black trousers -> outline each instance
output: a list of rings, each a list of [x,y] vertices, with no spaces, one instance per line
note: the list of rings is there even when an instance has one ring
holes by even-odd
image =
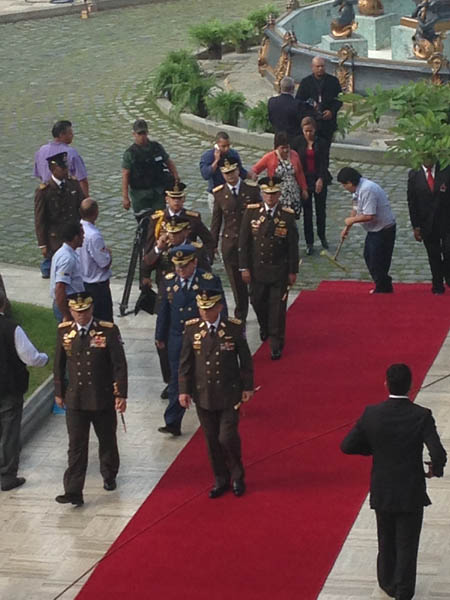
[[[414,512],[395,513],[376,510],[378,541],[377,573],[379,585],[385,592],[399,600],[409,600],[413,598],[415,590],[418,548],[423,518],[423,507]]]
[[[234,313],[235,317],[241,320],[245,323],[248,313],[249,302],[247,285],[243,282],[241,273],[237,264],[231,263],[225,260],[224,261],[224,265],[232,290],[235,302],[235,308]]]
[[[113,322],[113,306],[109,280],[96,283],[88,283],[84,282],[85,290],[93,298],[94,304],[94,317],[99,320]]]
[[[366,237],[364,249],[364,257],[367,267],[372,278],[375,283],[375,291],[380,293],[393,292],[392,279],[389,275],[396,234],[396,226],[394,226],[375,232],[368,232]]]
[[[433,288],[438,290],[443,288],[444,279],[450,285],[450,233],[445,234],[441,234],[438,232],[434,232],[429,236],[424,237],[423,241],[428,255],[428,259],[432,276],[432,284]]]
[[[88,453],[90,426],[92,424],[99,441],[99,450],[100,472],[105,481],[110,481],[116,478],[119,467],[119,456],[116,437],[117,417],[115,409],[113,408],[101,411],[76,410],[67,408],[66,413],[66,422],[69,439],[68,460],[68,467],[64,475],[64,489],[67,494],[81,495],[83,490],[88,462]]]
[[[302,202],[303,212],[305,241],[307,246],[312,246],[314,242],[313,215],[313,197],[315,206],[316,220],[317,234],[320,240],[325,239],[326,235],[326,209],[327,187],[328,186],[324,185],[321,193],[319,195],[310,189],[308,199]]]
[[[19,460],[21,448],[20,436],[21,428],[21,421],[23,409],[23,395],[6,394],[0,397],[0,471],[2,484],[6,485],[16,478],[19,464]]]
[[[197,412],[206,440],[210,462],[213,470],[217,487],[229,483],[230,477],[233,481],[244,478],[244,469],[242,464],[241,451],[241,443],[238,431],[239,415],[239,411],[232,407],[225,410],[213,411],[204,409],[196,405]]]
[[[281,351],[284,346],[286,321],[287,291],[288,283],[284,278],[280,281],[269,283],[258,282],[253,279],[250,286],[250,300],[255,311],[260,328],[269,335],[269,339],[270,347],[272,351]]]

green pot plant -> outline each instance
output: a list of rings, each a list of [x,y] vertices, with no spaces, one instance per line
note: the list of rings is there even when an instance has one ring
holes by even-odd
[[[179,84],[200,76],[200,68],[194,56],[184,51],[175,51],[169,53],[167,57],[161,62],[154,75],[153,82],[153,92],[158,96],[164,96],[171,100],[173,95],[173,88]]]
[[[223,123],[228,125],[237,126],[240,114],[244,112],[246,108],[245,96],[241,92],[229,91],[222,91],[214,96],[210,96],[206,98],[206,105],[210,116]]]
[[[267,4],[262,7],[252,12],[248,15],[247,20],[251,22],[258,36],[260,36],[265,28],[269,17],[271,15],[275,18],[279,17],[279,12],[273,4]]]
[[[232,44],[236,52],[241,53],[247,52],[250,45],[252,44],[254,36],[254,28],[251,22],[245,19],[230,24],[227,28],[226,35],[226,41]]]
[[[275,133],[270,122],[268,112],[268,105],[267,101],[260,100],[255,106],[246,110],[245,115],[248,122],[248,131],[255,131],[261,133],[267,132],[268,133]]]
[[[222,44],[226,35],[226,26],[216,19],[213,20],[194,26],[189,29],[189,35],[194,42],[201,46],[205,46],[207,50],[207,54],[206,58],[211,59],[222,59]]]

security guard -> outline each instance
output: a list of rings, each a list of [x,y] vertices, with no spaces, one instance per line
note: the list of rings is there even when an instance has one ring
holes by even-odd
[[[67,153],[63,152],[47,158],[48,164],[52,175],[48,182],[40,184],[35,193],[35,227],[38,244],[44,258],[48,263],[48,271],[50,267],[50,260],[54,253],[58,250],[62,243],[62,228],[69,223],[78,223],[80,219],[79,208],[85,196],[78,181],[74,178],[68,175]]]
[[[248,313],[248,291],[239,271],[238,242],[240,227],[246,206],[250,203],[260,202],[261,198],[259,188],[254,185],[249,185],[240,178],[239,165],[235,163],[230,163],[226,158],[219,167],[226,183],[213,188],[214,201],[211,225],[211,231],[215,244],[215,248],[218,249],[220,232],[223,223],[221,251],[226,272],[232,289],[235,302],[235,317],[245,321]]]
[[[165,426],[159,428],[158,431],[176,436],[181,435],[181,423],[184,412],[178,401],[178,365],[183,333],[186,321],[198,316],[198,310],[195,298],[201,288],[223,289],[219,278],[211,273],[203,271],[197,267],[196,248],[189,244],[185,244],[171,249],[169,253],[175,267],[175,273],[168,273],[165,277],[166,285],[156,323],[155,339],[157,348],[161,349],[167,347],[171,375],[168,390],[169,404],[164,414]],[[226,316],[226,302],[223,294],[224,310],[224,316]]]
[[[298,234],[294,211],[288,207],[283,207],[279,204],[281,179],[277,177],[264,177],[259,182],[263,199],[262,203],[248,205],[243,217],[239,241],[239,265],[244,283],[250,284],[250,299],[258,319],[262,342],[269,337],[272,360],[281,359],[285,336],[285,325],[288,290],[295,283],[299,260],[298,243]]]
[[[244,471],[241,456],[241,445],[238,429],[240,403],[248,401],[253,394],[253,367],[251,354],[246,340],[242,321],[233,318],[225,319],[220,314],[223,308],[221,290],[207,289],[196,296],[200,317],[187,321],[180,358],[179,375],[179,402],[184,408],[188,408],[192,397],[195,402],[198,416],[206,438],[211,463],[215,477],[215,484],[209,493],[210,498],[217,498],[230,488],[230,477],[234,494],[239,497],[245,492]]]
[[[103,478],[105,490],[110,491],[116,489],[116,477],[119,467],[119,456],[116,436],[117,420],[116,411],[123,413],[126,409],[127,387],[127,365],[119,330],[112,322],[93,320],[93,299],[84,293],[76,295],[69,300],[69,306],[73,321],[60,323],[58,327],[58,337],[54,363],[55,402],[61,407],[66,406],[66,418],[69,440],[68,467],[64,475],[64,494],[56,497],[57,503],[70,503],[77,506],[83,505],[83,490],[88,459],[89,430],[92,422],[99,441],[100,472]],[[68,371],[68,384],[65,379],[66,364]]]

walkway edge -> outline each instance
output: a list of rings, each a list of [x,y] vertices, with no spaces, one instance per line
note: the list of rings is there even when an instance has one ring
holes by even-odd
[[[24,406],[22,421],[22,426],[21,433],[22,443],[26,443],[39,428],[46,419],[51,415],[54,399],[54,388],[53,377],[51,374],[35,391],[27,400]]]

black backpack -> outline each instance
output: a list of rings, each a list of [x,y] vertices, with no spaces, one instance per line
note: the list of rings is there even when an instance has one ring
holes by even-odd
[[[147,146],[144,147],[134,144],[130,147],[130,151],[133,157],[133,165],[130,174],[130,187],[134,189],[149,189],[159,187],[168,188],[174,183],[174,179],[168,168],[166,163],[163,158],[163,147],[157,142],[149,141],[150,147],[150,152]]]

